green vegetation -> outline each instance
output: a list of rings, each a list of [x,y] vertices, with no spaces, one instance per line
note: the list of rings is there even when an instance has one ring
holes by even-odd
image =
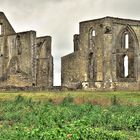
[[[81,104],[90,103],[92,104],[105,106],[112,105],[112,101],[115,96],[116,100],[116,101],[122,105],[131,105],[135,106],[136,105],[140,105],[140,92],[104,92],[88,92],[78,91],[54,92],[47,92],[43,91],[45,92],[16,92],[18,93],[8,92],[0,93],[0,101],[11,100],[11,101],[16,99],[14,98],[19,95],[20,95],[26,98],[32,98],[33,101],[38,101],[45,102],[50,100],[54,103],[56,104],[61,102],[65,99],[64,98],[69,96],[73,98],[73,102],[76,104]]]
[[[65,140],[69,139],[76,140],[140,140],[140,107],[139,103],[140,97],[140,93],[122,92],[99,93],[87,92],[71,92],[55,93],[51,92],[43,93],[18,93],[0,93],[0,140],[58,140]]]

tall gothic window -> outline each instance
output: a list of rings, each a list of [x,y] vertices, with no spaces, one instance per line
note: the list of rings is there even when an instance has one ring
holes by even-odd
[[[95,50],[95,40],[96,32],[94,28],[91,28],[89,31],[89,40],[88,44],[89,42],[88,50],[89,48],[88,59],[88,77],[91,82],[93,82],[95,79],[95,58],[96,60],[95,55],[96,55],[95,52],[96,48]]]
[[[117,77],[119,81],[134,81],[136,77],[136,69],[135,65],[136,59],[134,54],[136,51],[136,46],[138,45],[136,41],[137,40],[135,35],[133,31],[128,27],[124,29],[120,32],[120,33],[117,39],[116,52],[116,71]]]

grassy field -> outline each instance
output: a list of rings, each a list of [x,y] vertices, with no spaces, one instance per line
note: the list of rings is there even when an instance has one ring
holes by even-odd
[[[80,91],[74,92],[69,91],[65,92],[47,92],[20,92],[14,93],[10,92],[4,93],[0,93],[0,140],[65,140],[69,139],[74,140],[140,140],[140,92],[84,92]]]
[[[43,91],[45,92],[16,92],[18,93],[8,92],[0,93],[0,101],[10,100],[14,100],[16,96],[20,95],[24,97],[25,98],[32,98],[33,101],[38,101],[45,102],[51,100],[56,104],[62,102],[65,97],[69,97],[69,96],[73,98],[73,102],[77,104],[89,103],[93,104],[106,106],[107,105],[111,105],[112,99],[115,96],[118,102],[119,103],[123,105],[140,105],[140,92],[122,92],[124,91],[118,92],[90,92],[86,91],[86,92],[81,91],[77,91],[55,92]]]

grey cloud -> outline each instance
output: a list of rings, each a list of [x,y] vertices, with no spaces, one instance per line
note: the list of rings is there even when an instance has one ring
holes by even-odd
[[[106,15],[107,14],[113,16],[121,17],[132,18],[140,18],[139,11],[138,13],[139,9],[140,1],[136,0],[129,0],[131,1],[125,0],[106,0],[108,1],[102,0],[103,5],[101,5],[100,11],[101,9],[103,11],[102,15]]]

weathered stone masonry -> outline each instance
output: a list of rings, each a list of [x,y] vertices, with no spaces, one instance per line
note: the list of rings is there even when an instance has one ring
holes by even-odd
[[[62,86],[71,87],[78,87],[80,84],[83,88],[95,90],[97,89],[104,90],[140,90],[140,45],[139,47],[140,41],[140,21],[136,20],[125,19],[109,17],[104,18],[81,22],[80,23],[80,31],[79,35],[74,35],[74,52],[66,56],[62,57],[62,69],[61,67],[62,77],[61,75]]]
[[[4,14],[4,13],[0,12],[0,87],[12,86],[19,87],[24,87],[28,86],[30,87],[34,86],[45,87],[49,87],[53,86],[53,58],[51,54],[51,37],[49,36],[40,37],[36,38],[36,32],[34,31],[29,31],[17,33],[14,30]]]

